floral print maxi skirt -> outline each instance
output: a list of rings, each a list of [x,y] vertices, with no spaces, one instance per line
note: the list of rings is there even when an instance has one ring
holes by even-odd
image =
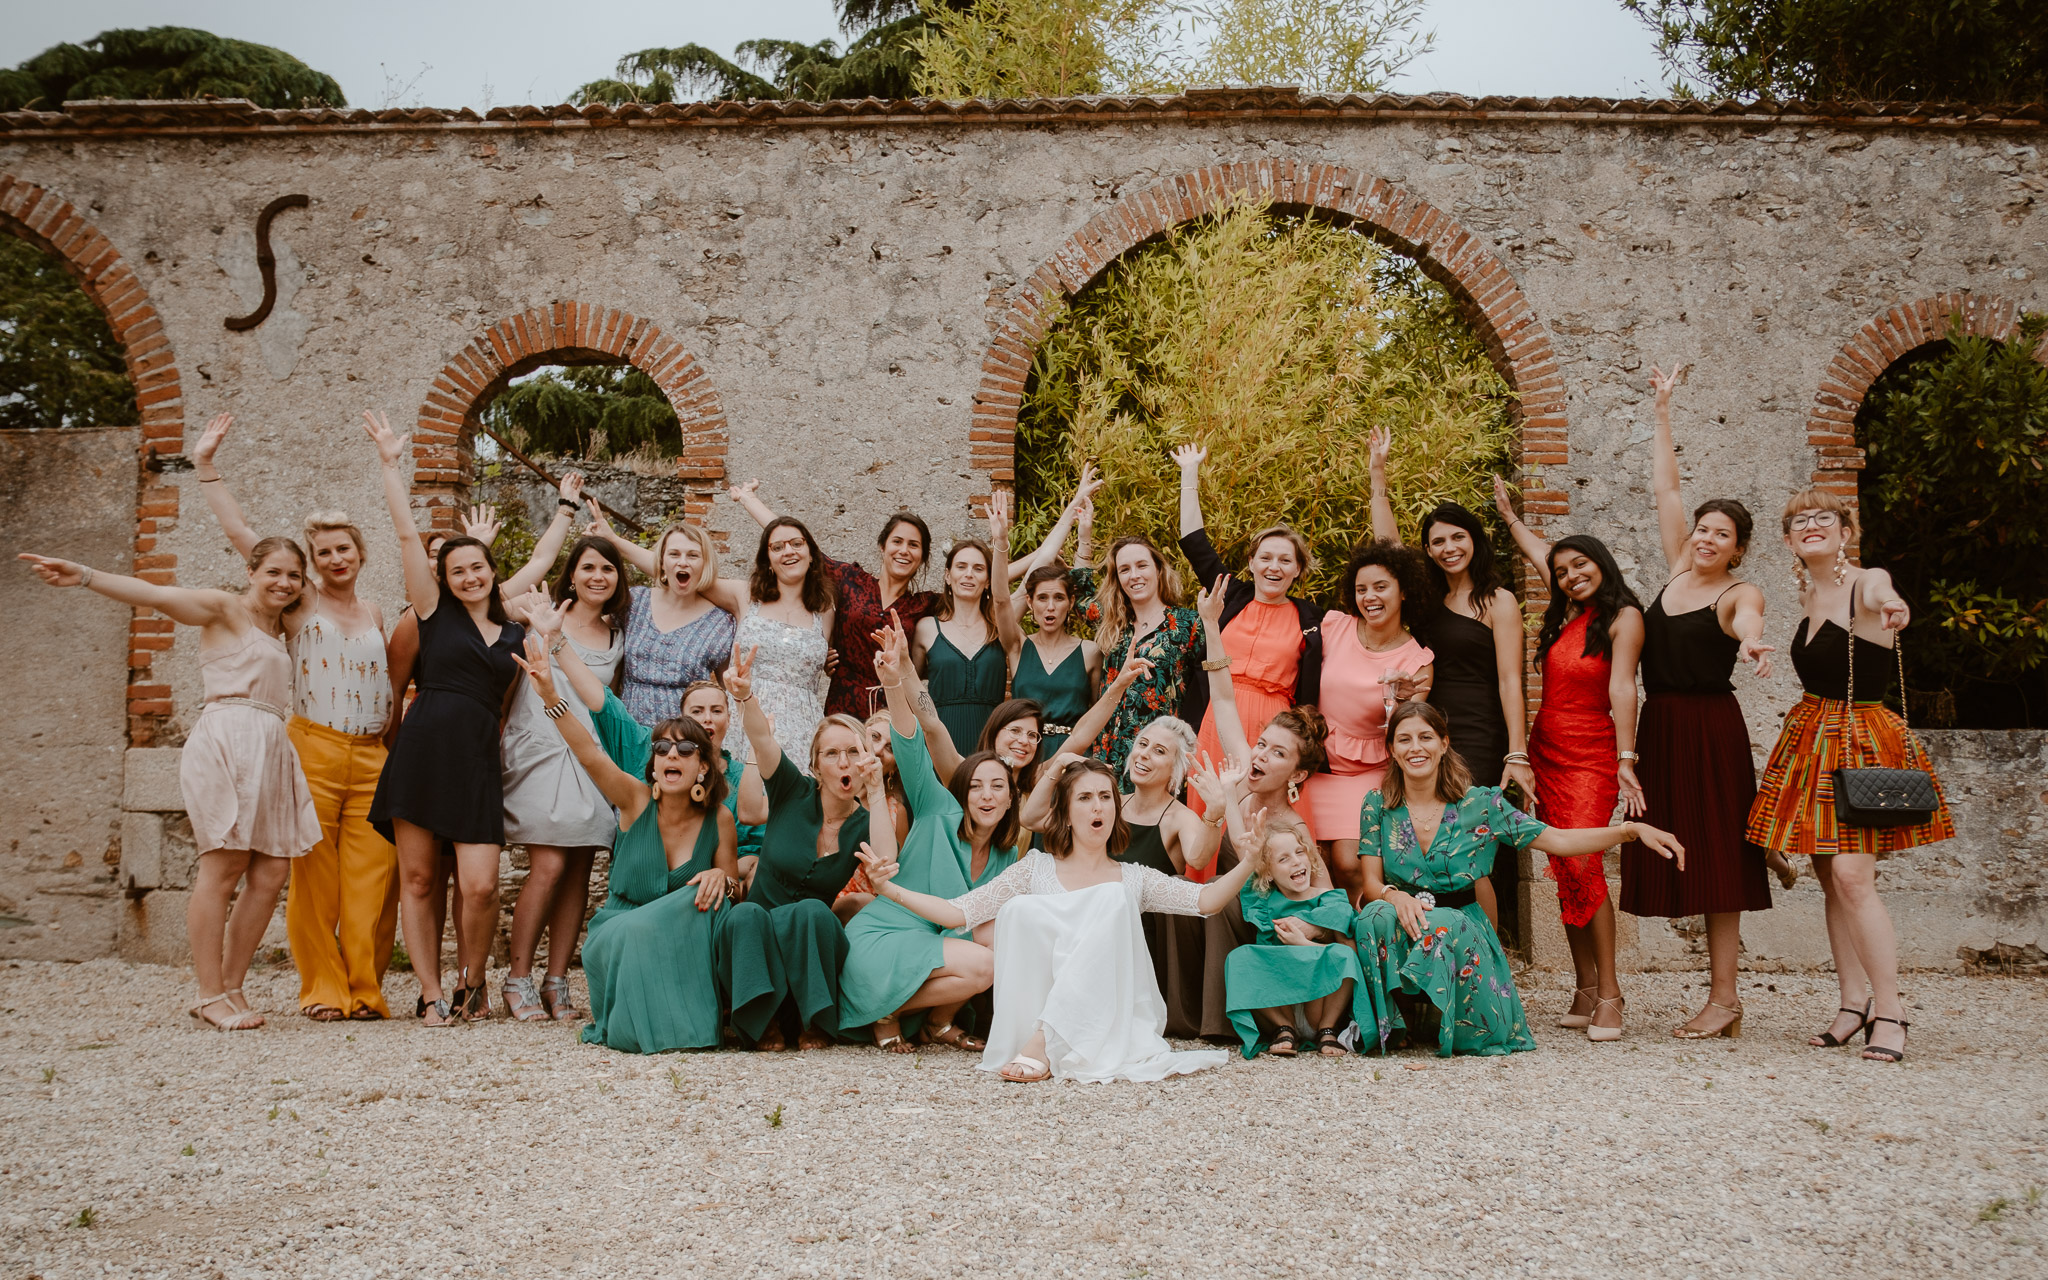
[[[1501,1055],[1535,1049],[1507,957],[1490,922],[1477,904],[1461,908],[1434,908],[1425,914],[1427,930],[1420,942],[1410,938],[1391,903],[1371,902],[1359,912],[1356,929],[1358,955],[1378,1027],[1365,1029],[1370,1050],[1374,1033],[1382,1053],[1394,1030],[1408,1026],[1393,997],[1401,993],[1425,997],[1439,1013],[1437,1054]]]

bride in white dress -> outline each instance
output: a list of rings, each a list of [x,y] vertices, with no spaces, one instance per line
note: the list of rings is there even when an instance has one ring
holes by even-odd
[[[894,885],[895,861],[862,848],[861,855],[876,893],[945,928],[958,930],[994,919],[994,1017],[981,1067],[1019,1084],[1053,1078],[1098,1082],[1120,1079],[1151,1081],[1221,1065],[1230,1056],[1224,1051],[1173,1051],[1162,1036],[1166,1018],[1141,926],[1141,911],[1212,916],[1237,895],[1252,867],[1248,861],[1206,885],[1169,877],[1154,869],[1113,859],[1129,842],[1114,774],[1105,762],[1092,758],[1065,763],[1056,785],[1043,851],[1032,851],[1001,875],[963,896],[947,900]]]

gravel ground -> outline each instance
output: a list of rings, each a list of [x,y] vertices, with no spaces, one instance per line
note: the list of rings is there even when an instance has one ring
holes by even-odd
[[[256,972],[247,988],[272,1025],[229,1037],[193,1029],[179,1011],[192,990],[181,970],[107,963],[8,963],[0,1019],[0,1276],[80,1276],[974,1276],[993,1272],[1122,1277],[1402,1272],[1411,1276],[1932,1275],[2040,1277],[2048,1265],[2048,982],[1912,975],[1913,1043],[1901,1068],[1802,1046],[1836,1002],[1825,977],[1745,977],[1746,1038],[1686,1045],[1664,1034],[1703,994],[1687,974],[1632,978],[1629,1038],[1605,1047],[1548,1027],[1569,996],[1563,975],[1539,975],[1524,986],[1542,1048],[1506,1059],[1262,1060],[1155,1085],[1006,1087],[949,1050],[896,1059],[860,1047],[771,1057],[733,1052],[630,1057],[578,1044],[566,1028],[499,1022],[435,1033],[406,1021],[320,1025],[291,1016],[297,982],[288,969]],[[411,1007],[410,981],[392,980],[392,1006]]]

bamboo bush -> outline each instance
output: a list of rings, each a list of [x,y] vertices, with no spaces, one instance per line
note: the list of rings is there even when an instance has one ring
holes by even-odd
[[[1397,444],[1389,477],[1403,537],[1413,539],[1417,517],[1444,497],[1490,512],[1490,475],[1510,465],[1512,393],[1444,290],[1406,259],[1357,232],[1316,220],[1277,218],[1263,202],[1241,201],[1219,216],[1185,226],[1124,258],[1056,317],[1037,353],[1018,423],[1019,546],[1034,545],[1065,503],[1084,457],[1096,460],[1108,484],[1096,498],[1098,547],[1125,533],[1143,533],[1170,549],[1178,534],[1178,473],[1169,452],[1186,441],[1208,447],[1202,493],[1207,526],[1225,560],[1241,560],[1249,534],[1277,520],[1292,523],[1308,537],[1320,563],[1304,587],[1325,595],[1369,525],[1368,433],[1375,424],[1391,427]]]

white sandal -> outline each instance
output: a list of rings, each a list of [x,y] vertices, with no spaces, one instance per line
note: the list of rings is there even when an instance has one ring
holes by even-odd
[[[1583,1029],[1591,1025],[1592,1015],[1568,1012],[1559,1017],[1555,1025],[1560,1028],[1573,1029]],[[1575,988],[1574,997],[1574,1005],[1579,995],[1589,995],[1597,998],[1597,988]]]
[[[1006,1082],[1023,1084],[1040,1082],[1050,1079],[1052,1074],[1048,1063],[1020,1054],[1013,1058],[1002,1070],[1007,1071],[1010,1067],[1025,1065],[1033,1074],[1025,1076],[1013,1076],[999,1073],[999,1077]]]
[[[229,999],[231,993],[224,992],[211,997],[204,997],[188,1010],[188,1015],[203,1026],[222,1032],[254,1029],[262,1025],[261,1017],[251,1009],[235,1009]],[[230,1017],[217,1021],[206,1016],[202,1011],[213,1004],[227,1003],[230,1011]]]

